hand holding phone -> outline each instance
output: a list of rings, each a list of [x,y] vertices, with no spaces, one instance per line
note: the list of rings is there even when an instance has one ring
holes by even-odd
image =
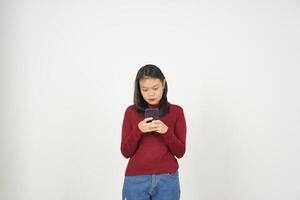
[[[145,109],[145,119],[141,121],[138,125],[139,129],[144,133],[152,132],[156,132],[160,134],[164,134],[167,132],[168,128],[168,126],[161,121],[159,119],[159,109],[157,108],[149,108]],[[153,120],[158,120],[152,123],[149,123],[153,121]],[[150,120],[146,119],[148,118],[153,118]]]
[[[145,109],[145,113],[144,117],[146,118],[153,117],[151,118],[153,119],[146,122],[150,122],[154,120],[158,120],[159,118],[159,108],[147,108]]]

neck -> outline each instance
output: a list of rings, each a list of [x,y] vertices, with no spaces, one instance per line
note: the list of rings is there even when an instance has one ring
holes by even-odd
[[[151,108],[155,108],[159,107],[159,104],[148,104],[148,107]]]

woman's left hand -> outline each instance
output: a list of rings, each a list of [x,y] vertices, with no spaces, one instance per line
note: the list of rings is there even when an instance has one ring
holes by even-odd
[[[162,121],[158,120],[153,120],[152,122],[154,126],[154,131],[155,131],[161,134],[165,134],[168,130],[168,126],[163,123]]]

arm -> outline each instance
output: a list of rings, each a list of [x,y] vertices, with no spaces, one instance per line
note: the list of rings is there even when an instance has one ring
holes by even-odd
[[[135,152],[138,146],[140,140],[142,136],[141,132],[138,127],[139,126],[131,124],[130,119],[130,113],[129,109],[127,109],[124,116],[122,128],[121,148],[121,152],[125,158],[128,158],[132,156]]]
[[[180,109],[178,115],[174,131],[169,128],[167,132],[164,134],[162,134],[162,136],[164,139],[164,140],[169,148],[171,153],[178,158],[184,157],[183,156],[185,152],[186,140],[186,123],[183,111],[184,110]]]

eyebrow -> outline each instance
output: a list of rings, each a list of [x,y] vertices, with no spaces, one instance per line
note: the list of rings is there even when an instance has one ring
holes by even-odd
[[[151,88],[159,86],[159,84],[155,84],[157,85],[153,85],[152,87],[149,88]],[[148,88],[144,86],[140,86],[142,87],[141,88],[146,89]]]

